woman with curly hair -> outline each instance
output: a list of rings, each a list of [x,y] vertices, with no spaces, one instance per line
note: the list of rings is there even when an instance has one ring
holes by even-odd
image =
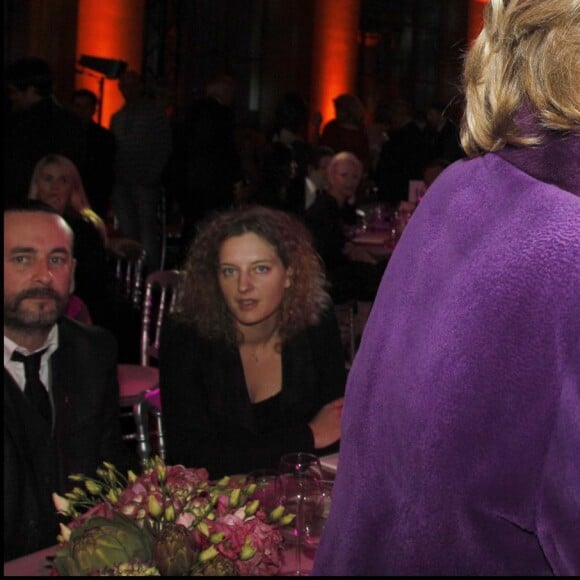
[[[285,212],[257,206],[218,214],[201,228],[190,248],[184,268],[186,276],[176,315],[169,318],[162,330],[159,361],[162,404],[166,430],[168,457],[171,462],[208,468],[211,477],[244,472],[263,467],[276,467],[282,454],[298,450],[322,454],[329,452],[339,439],[345,378],[344,351],[321,263],[313,247],[310,234],[302,223]]]

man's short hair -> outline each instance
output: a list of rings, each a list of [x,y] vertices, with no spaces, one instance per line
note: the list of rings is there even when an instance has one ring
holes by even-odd
[[[82,88],[74,91],[73,95],[73,99],[78,97],[88,99],[95,110],[98,102],[98,96],[92,91],[86,88]]]
[[[26,199],[23,200],[7,204],[4,209],[4,213],[9,212],[17,212],[21,213],[30,212],[43,212],[61,216],[61,214],[52,206],[37,199]]]
[[[24,91],[30,86],[34,87],[38,95],[42,97],[47,97],[52,94],[53,76],[50,66],[45,60],[37,57],[27,57],[18,60],[8,66],[5,72],[5,79],[6,83],[14,86],[20,91]]]
[[[71,241],[71,246],[74,251],[75,237],[74,232],[70,226],[58,211],[52,206],[37,199],[26,199],[5,205],[4,213],[10,212],[21,213],[34,213],[39,212],[58,216],[64,221],[70,231]]]

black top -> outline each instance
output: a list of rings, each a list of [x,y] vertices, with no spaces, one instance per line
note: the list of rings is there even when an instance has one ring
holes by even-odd
[[[280,425],[283,420],[281,400],[281,395],[279,393],[275,395],[257,403],[253,403],[253,408],[254,418],[257,428],[261,432],[269,432],[275,430],[279,424]]]
[[[282,454],[295,451],[314,452],[313,434],[307,424],[323,405],[343,395],[346,379],[343,350],[333,310],[316,326],[310,327],[288,341],[282,349],[282,389],[279,395],[256,405],[251,403],[245,381],[239,349],[201,339],[191,326],[170,317],[162,329],[159,364],[162,405],[169,463],[207,468],[212,479],[227,474],[244,473],[258,468],[276,467]],[[330,452],[327,448],[315,451],[321,454]]]

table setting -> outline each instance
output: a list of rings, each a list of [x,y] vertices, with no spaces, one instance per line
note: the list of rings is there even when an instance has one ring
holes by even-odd
[[[4,576],[133,575],[248,575],[279,576],[308,575],[312,569],[315,552],[329,511],[334,473],[332,466],[323,468],[319,457],[305,453],[283,455],[278,469],[257,470],[247,474],[227,476],[217,481],[209,481],[206,469],[167,465],[158,457],[153,458],[139,476],[129,472],[126,478],[106,461],[93,479],[77,473],[71,477],[77,486],[63,496],[53,495],[55,508],[70,521],[61,525],[58,544],[4,564]]]
[[[377,203],[362,205],[355,210],[357,224],[347,227],[345,233],[348,239],[346,251],[350,258],[355,260],[376,262],[389,258],[402,234],[415,208],[415,204],[408,202],[402,202],[395,210],[381,203]]]

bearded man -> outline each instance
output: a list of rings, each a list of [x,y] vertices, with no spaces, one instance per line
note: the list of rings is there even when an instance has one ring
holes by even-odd
[[[63,316],[73,286],[75,262],[73,255],[73,233],[64,220],[55,211],[39,202],[29,202],[4,211],[4,560],[9,560],[55,544],[59,530],[56,512],[52,502],[52,492],[62,494],[70,489],[67,474],[78,473],[93,475],[101,461],[108,460],[123,469],[134,465],[122,442],[116,369],[117,346],[113,336],[103,329],[82,324]]]

